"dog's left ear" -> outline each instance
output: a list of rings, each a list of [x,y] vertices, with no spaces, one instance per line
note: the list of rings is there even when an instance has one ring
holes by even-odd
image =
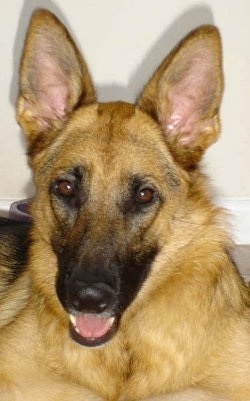
[[[138,100],[138,106],[153,117],[159,123],[174,157],[185,169],[191,170],[196,167],[205,149],[217,139],[220,130],[218,112],[221,101],[223,86],[222,63],[220,38],[217,28],[208,25],[198,28],[187,36],[162,63],[144,89]]]
[[[95,92],[87,67],[69,33],[61,22],[49,10],[39,9],[33,13],[28,30],[24,46],[20,69],[20,84],[19,95],[17,103],[17,119],[25,132],[28,144],[28,150],[30,154],[43,148],[50,139],[57,133],[73,111],[78,107],[83,104],[87,105],[95,101]]]

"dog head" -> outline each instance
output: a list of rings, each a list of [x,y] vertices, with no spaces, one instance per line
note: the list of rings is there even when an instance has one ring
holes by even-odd
[[[56,17],[46,10],[37,10],[33,15],[27,34],[20,69],[20,89],[17,105],[17,118],[27,138],[29,161],[34,173],[36,193],[32,209],[34,224],[33,232],[34,242],[33,253],[37,266],[35,273],[40,278],[38,286],[47,296],[47,301],[56,305],[57,312],[71,318],[71,336],[82,345],[93,346],[103,344],[114,335],[125,310],[133,304],[147,286],[148,278],[157,274],[157,266],[162,265],[164,249],[168,246],[168,253],[173,248],[178,249],[175,232],[182,233],[181,218],[190,219],[192,208],[189,198],[199,198],[196,182],[201,180],[198,165],[204,150],[217,139],[219,128],[218,111],[222,94],[221,46],[217,29],[212,26],[203,26],[190,33],[163,62],[143,90],[135,105],[122,102],[98,104],[95,99],[95,91],[85,63],[66,29]],[[41,283],[46,276],[46,291]],[[185,237],[182,246],[190,239]]]

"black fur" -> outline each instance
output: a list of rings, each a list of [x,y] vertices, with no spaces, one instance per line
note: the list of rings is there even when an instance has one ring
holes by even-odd
[[[140,289],[147,276],[153,261],[158,251],[156,247],[152,247],[146,251],[139,253],[131,253],[129,257],[127,255],[125,260],[118,255],[114,255],[110,258],[106,258],[105,256],[99,257],[97,261],[94,249],[92,258],[76,257],[77,253],[76,249],[65,249],[58,257],[58,262],[59,268],[57,280],[57,293],[60,300],[65,309],[69,311],[76,309],[81,312],[89,312],[86,309],[86,301],[84,298],[85,304],[79,299],[78,294],[83,294],[83,288],[91,289],[91,294],[95,290],[93,304],[96,304],[96,299],[100,292],[100,285],[105,286],[105,292],[102,288],[103,297],[105,297],[104,301],[107,302],[106,312],[112,315],[121,315],[134,299],[137,293]],[[95,310],[94,312],[99,313],[103,311]]]
[[[11,285],[22,273],[26,266],[30,241],[29,234],[31,226],[31,223],[27,222],[21,222],[2,217],[0,217],[0,258],[1,262],[0,271],[0,279],[2,284],[3,282],[5,286]]]

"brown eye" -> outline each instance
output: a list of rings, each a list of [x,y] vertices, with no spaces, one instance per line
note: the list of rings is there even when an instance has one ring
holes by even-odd
[[[55,184],[54,189],[57,194],[63,197],[68,198],[74,197],[75,193],[75,184],[67,180],[62,180],[60,181],[59,181]]]
[[[136,194],[136,195],[135,199],[137,203],[143,204],[147,204],[153,201],[155,194],[154,190],[150,188],[141,188]]]

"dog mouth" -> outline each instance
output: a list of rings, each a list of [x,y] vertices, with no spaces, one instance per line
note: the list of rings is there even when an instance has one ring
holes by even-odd
[[[102,345],[109,341],[113,337],[117,330],[118,326],[118,318],[110,316],[106,316],[94,313],[80,313],[75,315],[70,314],[70,334],[73,340],[81,345],[89,347],[94,347]]]

